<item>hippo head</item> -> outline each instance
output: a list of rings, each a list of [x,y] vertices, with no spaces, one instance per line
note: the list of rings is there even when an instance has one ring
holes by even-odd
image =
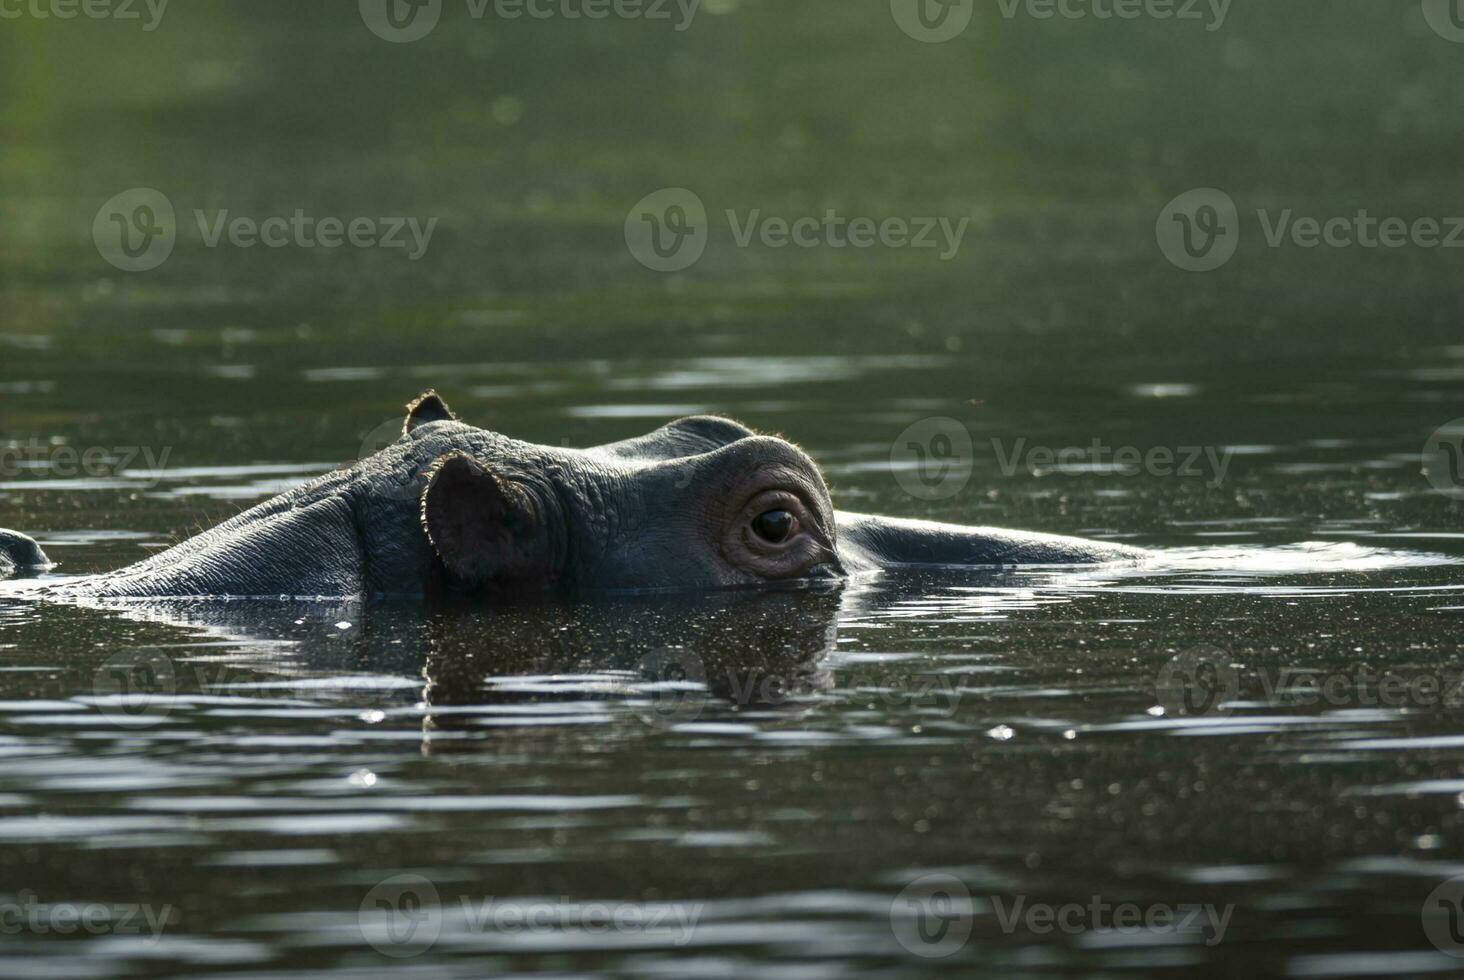
[[[835,549],[835,512],[819,468],[807,454],[785,439],[759,434],[732,420],[707,416],[683,418],[638,438],[587,449],[547,447],[512,440],[459,423],[434,394],[412,405],[402,442],[412,449],[403,463],[421,467],[419,520],[445,586],[453,592],[538,590],[558,585],[600,589],[719,588],[842,576],[843,570]]]
[[[694,590],[837,580],[849,573],[906,565],[1067,564],[1136,559],[1144,553],[1121,545],[991,528],[977,528],[835,511],[819,468],[798,446],[723,418],[685,417],[638,438],[582,449],[536,445],[462,423],[432,391],[411,404],[399,438],[351,466],[322,476],[133,565],[103,575],[38,587],[48,597],[474,596],[550,590]],[[28,537],[0,531],[0,579],[45,558]]]

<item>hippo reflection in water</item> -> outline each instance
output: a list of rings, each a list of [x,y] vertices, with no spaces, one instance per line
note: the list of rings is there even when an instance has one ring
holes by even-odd
[[[513,603],[431,616],[422,625],[427,637],[422,692],[424,750],[433,752],[480,751],[471,737],[507,727],[517,732],[526,721],[565,721],[562,711],[586,712],[596,702],[630,701],[640,721],[660,726],[696,720],[716,705],[761,711],[762,724],[795,723],[833,683],[827,657],[836,644],[838,619],[848,602],[835,588],[725,592],[691,596],[617,596],[606,601]]]
[[[94,677],[95,704],[123,727],[148,727],[176,713],[175,721],[214,708],[219,697],[246,711],[255,697],[265,711],[323,707],[341,710],[383,709],[398,719],[418,716],[431,751],[482,751],[478,736],[553,737],[562,724],[589,719],[666,727],[728,709],[755,709],[764,724],[794,723],[819,704],[833,683],[829,655],[835,648],[840,620],[868,614],[869,589],[832,584],[807,588],[612,595],[591,602],[557,597],[507,598],[492,604],[456,603],[435,610],[419,603],[318,600],[160,599],[101,604],[100,616],[70,620],[87,630],[73,665]]]
[[[858,572],[903,565],[1081,564],[1137,558],[1143,553],[1127,546],[1040,534],[869,516],[835,510],[819,468],[798,446],[723,418],[697,415],[672,422],[642,437],[585,449],[538,446],[462,423],[431,390],[410,403],[399,440],[353,466],[324,475],[136,565],[88,578],[36,584],[34,596],[55,599],[231,596],[436,597],[491,598],[494,594],[615,590],[694,590],[839,580]],[[42,549],[22,534],[0,531],[0,577],[49,567]]]

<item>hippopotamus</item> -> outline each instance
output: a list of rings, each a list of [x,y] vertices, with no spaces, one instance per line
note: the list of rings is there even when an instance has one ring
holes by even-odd
[[[95,576],[35,582],[27,591],[44,598],[273,597],[491,597],[545,592],[695,590],[837,581],[862,572],[904,565],[977,566],[1088,564],[1138,558],[1144,552],[1124,545],[1044,534],[875,516],[836,510],[817,464],[795,444],[716,415],[681,418],[638,438],[582,449],[535,445],[462,422],[434,390],[409,402],[399,438],[381,451],[275,497],[140,563]],[[16,532],[0,531],[0,578],[50,567],[37,542]]]

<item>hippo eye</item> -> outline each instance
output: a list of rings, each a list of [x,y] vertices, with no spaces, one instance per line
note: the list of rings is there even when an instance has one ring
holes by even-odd
[[[793,531],[796,521],[792,514],[782,509],[773,509],[760,514],[752,520],[751,526],[755,534],[766,542],[777,544],[786,541]]]

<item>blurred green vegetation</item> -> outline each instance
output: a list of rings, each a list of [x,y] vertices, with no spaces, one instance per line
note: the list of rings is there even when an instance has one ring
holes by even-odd
[[[291,364],[375,363],[413,356],[688,350],[707,325],[789,353],[977,349],[1015,364],[1084,366],[1098,352],[1165,349],[1176,363],[1317,358],[1447,342],[1461,317],[1456,252],[1264,248],[1255,227],[1229,266],[1204,276],[1177,271],[1157,251],[1152,228],[1163,203],[1192,186],[1223,187],[1247,211],[1286,206],[1308,214],[1464,215],[1459,180],[1464,49],[1431,33],[1415,1],[1302,0],[1233,4],[1225,23],[1005,18],[996,0],[980,0],[971,27],[947,44],[921,44],[898,30],[886,0],[707,0],[687,30],[648,20],[472,20],[464,0],[448,0],[438,29],[415,44],[389,44],[368,31],[354,2],[192,0],[170,5],[156,30],[105,19],[0,21],[0,332],[49,338],[51,352],[113,365],[161,355],[132,343],[144,330],[178,330],[212,351],[222,331],[247,327]],[[188,229],[193,208],[242,215],[420,216],[441,221],[422,261],[381,249],[205,248],[187,231],[167,264],[149,273],[117,273],[92,247],[90,225],[103,201],[134,185],[162,189]],[[954,261],[918,249],[736,248],[723,211],[796,217],[833,208],[846,215],[971,218],[971,229]],[[702,261],[677,275],[648,272],[628,253],[621,228],[632,204],[661,186],[691,187],[706,202],[715,230]]]

